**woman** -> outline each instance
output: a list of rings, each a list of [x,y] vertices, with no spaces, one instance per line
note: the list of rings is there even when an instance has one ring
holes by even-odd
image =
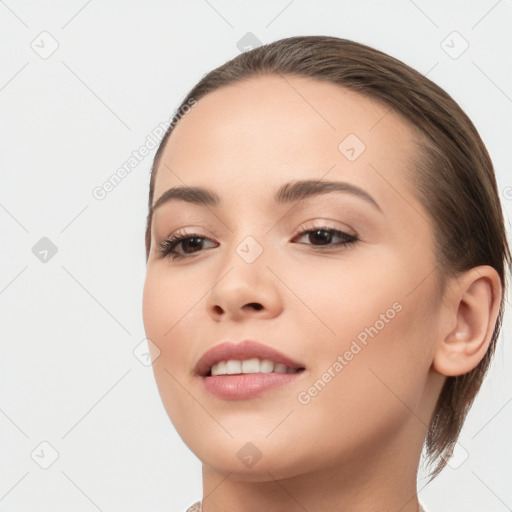
[[[165,408],[180,436],[203,463],[203,498],[189,509],[207,512],[262,511],[421,511],[415,480],[424,444],[435,477],[445,466],[494,353],[503,314],[506,270],[510,257],[492,163],[475,127],[453,99],[428,79],[396,59],[361,44],[325,35],[284,38],[240,55],[204,76],[185,98],[157,152],[151,176],[146,237],[147,269],[143,301],[144,325],[154,357],[154,373]]]

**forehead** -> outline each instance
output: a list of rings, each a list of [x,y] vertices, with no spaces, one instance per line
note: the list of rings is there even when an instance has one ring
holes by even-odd
[[[391,107],[376,100],[331,83],[298,76],[270,75],[251,78],[216,90],[203,97],[179,122],[168,141],[161,157],[155,185],[154,201],[169,187],[188,185],[207,185],[228,196],[267,194],[276,189],[278,184],[297,179],[342,179],[357,185],[369,185],[376,195],[384,193],[390,182],[404,189],[404,175],[416,153],[415,145],[416,133],[412,125],[394,112]]]

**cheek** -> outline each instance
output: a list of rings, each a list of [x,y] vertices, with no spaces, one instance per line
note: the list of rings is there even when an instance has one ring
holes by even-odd
[[[184,339],[181,331],[179,339],[177,335],[183,325],[194,319],[198,312],[202,299],[208,290],[208,285],[201,286],[190,282],[195,278],[188,273],[171,273],[162,266],[162,268],[155,267],[147,271],[144,285],[142,311],[145,330],[147,335],[159,348],[163,353],[174,346],[181,340],[182,342],[191,341],[190,337]],[[190,336],[194,336],[194,331],[190,330]]]
[[[322,392],[324,403],[317,403],[318,410],[332,410],[333,406],[339,414],[350,411],[350,415],[343,420],[356,428],[360,425],[374,426],[385,430],[387,422],[390,434],[412,416],[419,408],[424,391],[431,361],[428,356],[430,348],[435,341],[435,311],[422,294],[412,297],[394,290],[381,289],[366,297],[360,309],[349,309],[339,313],[336,325],[340,334],[337,341],[335,350],[330,350],[329,359],[316,377],[320,377],[342,355],[342,367],[327,393]],[[376,424],[377,418],[381,428]]]
[[[164,333],[172,326],[174,311],[172,305],[173,301],[168,292],[166,293],[165,279],[157,271],[148,269],[145,280],[143,294],[143,303],[142,305],[143,319],[146,335],[162,351],[165,347],[163,343]]]
[[[428,288],[428,283],[411,293],[415,285],[412,275],[423,275],[410,268],[406,269],[395,257],[387,260],[383,257],[378,263],[359,261],[357,266],[323,265],[310,270],[302,269],[301,279],[294,282],[294,289],[299,297],[306,297],[309,308],[317,315],[313,323],[320,326],[315,337],[311,328],[304,338],[319,340],[306,346],[308,360],[313,362],[311,378],[307,385],[314,385],[310,394],[305,387],[304,402],[310,399],[321,416],[322,411],[350,411],[350,417],[346,420],[354,426],[377,413],[382,418],[409,413],[404,403],[414,408],[420,401],[431,362],[427,355],[435,339],[434,332],[436,310],[433,289]]]
[[[349,314],[339,316],[338,326],[349,325],[352,331],[366,334],[364,344],[355,336],[339,336],[335,344],[328,344],[318,365],[299,391],[302,395],[294,397],[297,404],[293,418],[309,432],[322,432],[322,436],[315,436],[316,449],[315,454],[309,454],[308,464],[321,466],[327,454],[342,453],[348,457],[360,457],[369,456],[381,446],[391,442],[400,430],[409,424],[422,435],[429,419],[424,416],[421,406],[429,365],[424,356],[425,331],[412,303],[404,301],[403,307],[387,324],[375,326],[375,316],[368,311],[362,328],[353,322]],[[387,301],[374,311],[385,314]]]
[[[143,320],[146,336],[155,346],[154,351],[158,353],[158,357],[154,358],[152,366],[157,383],[165,405],[169,411],[176,401],[186,399],[187,394],[182,385],[187,389],[190,385],[192,366],[195,361],[193,353],[198,341],[202,342],[199,335],[206,320],[204,313],[204,298],[211,285],[207,280],[197,280],[197,275],[193,275],[188,272],[172,272],[164,265],[158,266],[148,267],[144,285],[142,306]]]
[[[186,296],[182,302],[178,301],[179,279],[170,279],[161,269],[148,267],[144,285],[142,307],[144,328],[147,337],[154,345],[149,344],[153,360],[152,367],[155,379],[162,402],[170,419],[174,424],[179,423],[180,419],[179,411],[186,409],[186,399],[179,384],[183,379],[179,374],[179,368],[183,369],[186,363],[183,355],[187,353],[186,346],[186,340],[176,336],[181,326],[180,320],[185,316],[188,300]]]
[[[338,348],[343,348],[343,344],[359,335],[364,340],[365,330],[376,323],[379,331],[395,319],[406,294],[404,290],[409,291],[407,280],[402,278],[403,273],[395,257],[386,259],[386,254],[372,255],[372,259],[365,256],[358,258],[347,258],[346,262],[339,259],[327,259],[315,265],[307,265],[303,262],[299,262],[294,266],[289,265],[282,269],[283,279],[304,303],[297,302],[297,307],[301,307],[301,316],[297,319],[302,322],[306,315],[311,317],[309,324],[316,323],[322,328],[318,332],[317,339],[324,339],[329,347],[338,344]],[[318,359],[317,345],[311,342],[307,348],[315,351],[313,359]]]
[[[153,343],[153,361],[152,365],[156,380],[161,392],[165,389],[174,389],[170,375],[175,375],[177,368],[183,368],[186,363],[183,359],[186,352],[186,340],[177,336],[180,331],[181,324],[186,314],[187,298],[183,297],[181,302],[178,298],[179,283],[177,279],[171,279],[158,269],[148,269],[144,285],[142,310],[144,327],[146,336]],[[154,353],[158,354],[156,359]]]

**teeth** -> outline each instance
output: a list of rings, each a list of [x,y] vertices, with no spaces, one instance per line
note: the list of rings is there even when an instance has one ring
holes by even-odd
[[[226,363],[226,373],[229,374],[237,374],[241,373],[241,361],[237,360],[228,360]]]
[[[227,372],[227,368],[226,370],[227,365],[226,361],[222,361],[215,365],[217,373],[218,374],[226,374]],[[214,375],[213,370],[213,366],[212,369],[212,375]]]
[[[239,360],[233,360],[221,361],[211,367],[211,375],[222,375],[257,373],[271,373],[271,372],[284,374],[289,373],[295,373],[299,370],[290,368],[282,364],[274,364],[274,362],[270,360],[260,360],[256,358],[241,361]]]
[[[258,359],[248,359],[250,360],[245,360],[241,362],[241,372],[244,373],[258,373],[260,370],[260,363]]]
[[[276,364],[274,367],[274,372],[277,373],[285,373],[287,372],[287,368],[285,365],[281,364]]]
[[[270,360],[264,360],[260,361],[260,366],[259,371],[262,373],[270,373],[273,371],[274,367],[274,363]]]

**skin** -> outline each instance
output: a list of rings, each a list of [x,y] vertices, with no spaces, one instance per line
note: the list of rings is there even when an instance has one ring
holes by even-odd
[[[204,186],[212,189],[222,198],[220,207],[206,207],[179,201],[166,203],[153,213],[152,238],[143,298],[143,318],[147,336],[153,343],[153,369],[164,406],[179,435],[203,464],[203,512],[309,511],[341,510],[345,512],[418,511],[416,475],[427,427],[446,376],[463,374],[475,367],[486,352],[499,309],[500,283],[497,271],[484,265],[448,280],[446,289],[440,288],[433,248],[434,235],[428,214],[415,196],[408,179],[416,152],[414,128],[378,102],[331,84],[300,77],[264,76],[216,90],[206,96],[180,120],[168,142],[158,168],[154,201],[174,186]],[[306,370],[291,383],[249,400],[222,400],[207,393],[192,369],[201,355],[219,342],[252,339],[270,345],[306,366]],[[333,192],[290,204],[274,204],[272,194],[283,183],[302,179],[344,181],[364,189],[379,205],[381,212],[366,200],[346,192]],[[402,308],[307,405],[297,398],[317,381],[366,327],[371,326],[397,302]],[[195,252],[175,261],[158,253],[158,244],[178,229],[189,234],[198,232],[207,239]],[[336,235],[325,252],[317,238],[299,232],[324,225],[359,237],[359,241],[344,248]],[[337,147],[352,132],[367,146],[355,161],[349,161]],[[248,235],[255,239],[264,252],[250,265],[235,250]],[[236,454],[249,441],[262,453],[258,463],[246,468]]]

